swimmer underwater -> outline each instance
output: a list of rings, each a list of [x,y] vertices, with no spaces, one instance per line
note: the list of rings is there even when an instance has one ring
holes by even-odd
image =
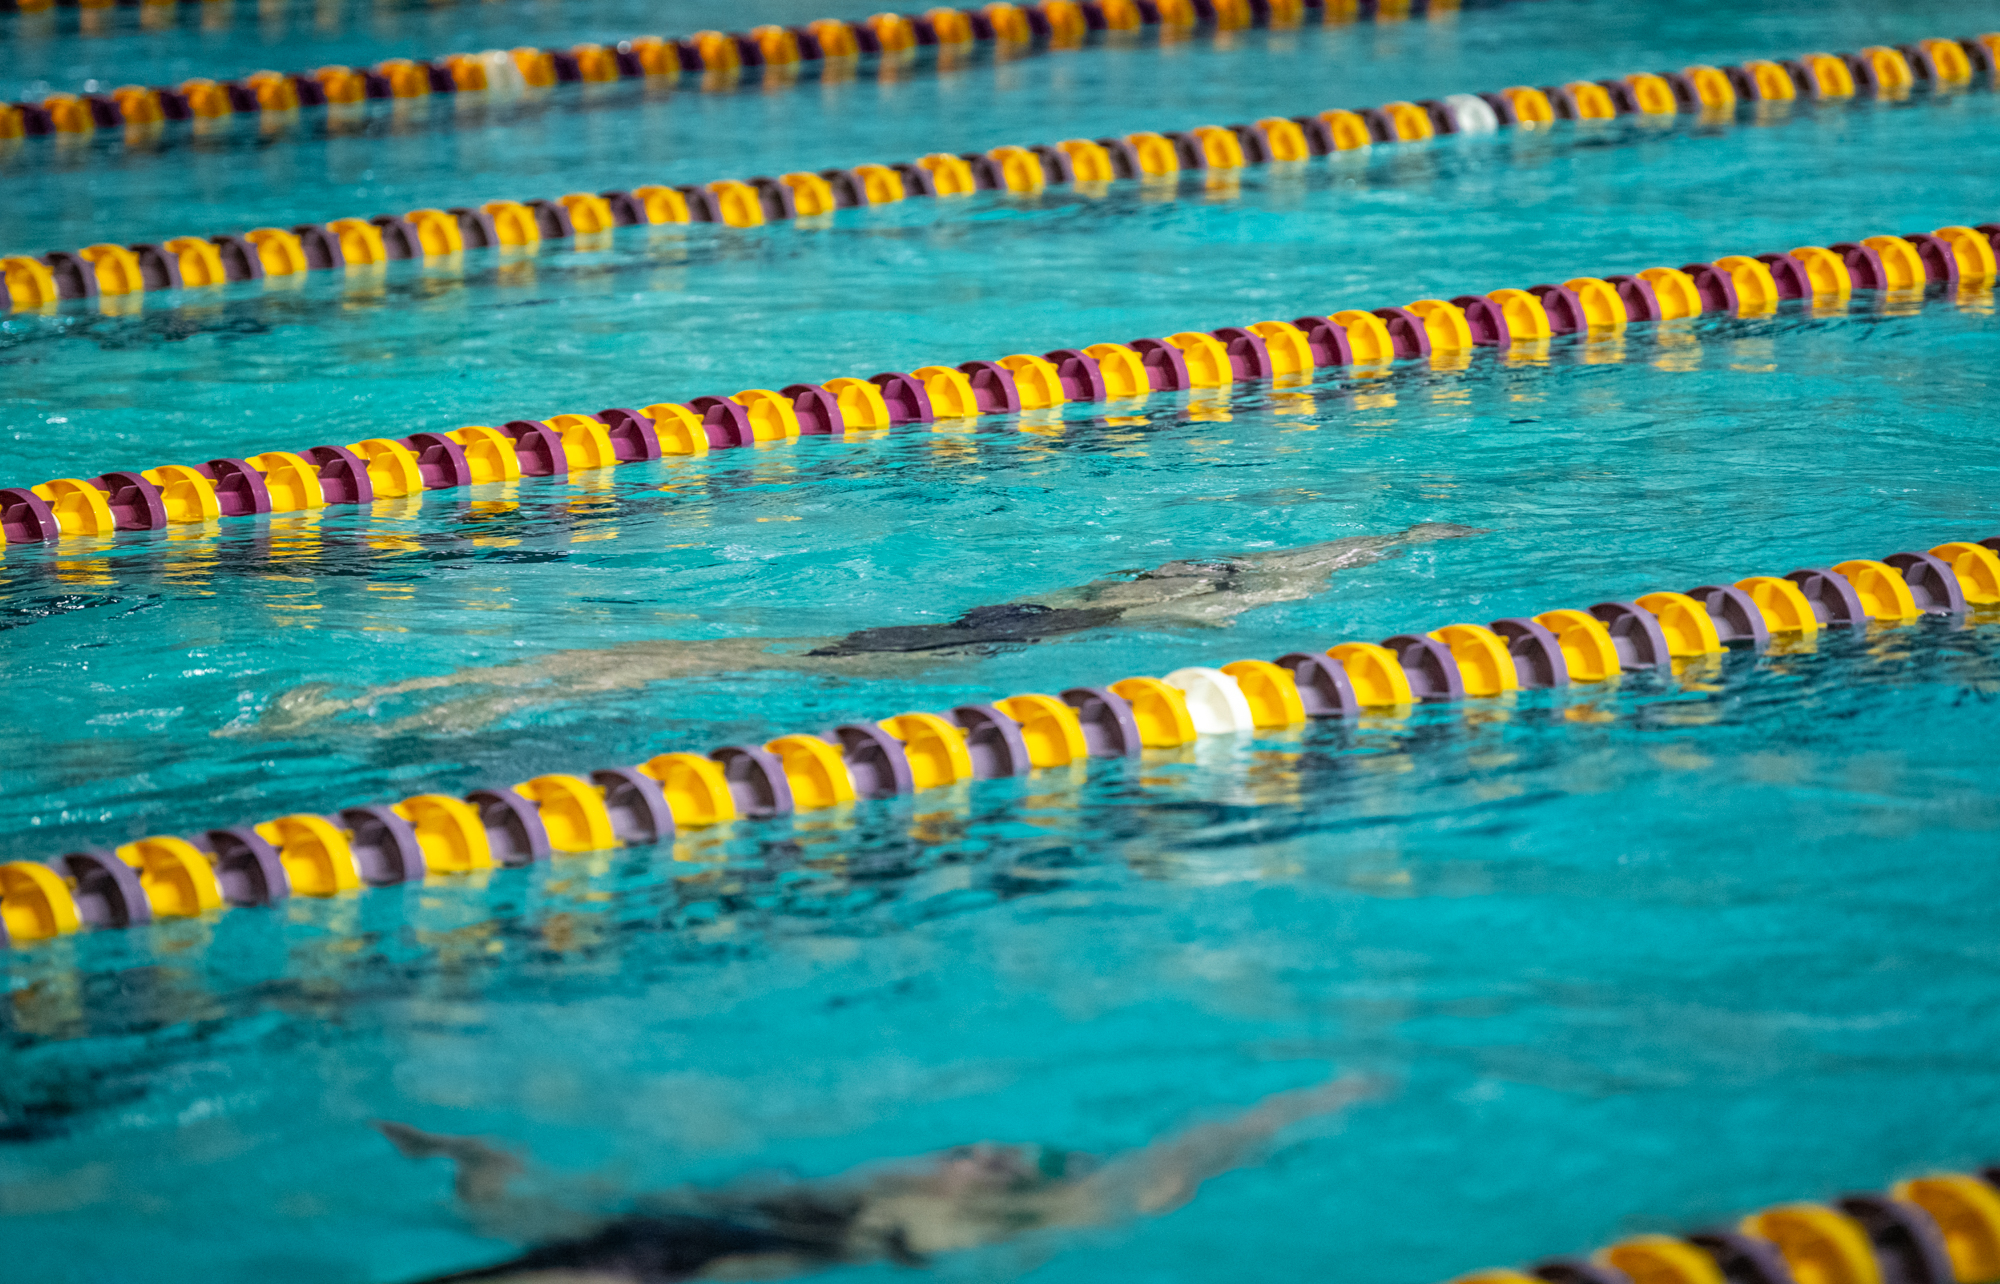
[[[283,735],[346,712],[370,713],[383,700],[428,691],[483,687],[481,694],[457,696],[400,719],[353,729],[380,735],[475,730],[519,710],[597,693],[710,674],[781,671],[862,677],[909,677],[1008,648],[1107,627],[1224,627],[1252,607],[1316,597],[1334,572],[1383,560],[1413,545],[1486,533],[1473,527],[1423,522],[1395,534],[1352,537],[1298,547],[1167,562],[1150,570],[1120,573],[1079,586],[969,610],[948,624],[869,628],[835,638],[734,638],[648,641],[558,652],[519,663],[472,668],[370,689],[356,698],[332,698],[330,683],[307,683],[277,696],[255,724],[217,733]]]
[[[507,1284],[661,1284],[700,1279],[783,1279],[875,1260],[922,1268],[940,1254],[998,1244],[1035,1232],[1100,1226],[1173,1211],[1191,1200],[1205,1181],[1258,1160],[1261,1147],[1283,1128],[1337,1112],[1379,1090],[1367,1079],[1351,1076],[1266,1098],[1246,1111],[1105,1159],[1045,1147],[978,1143],[918,1158],[871,1165],[820,1182],[746,1185],[712,1191],[682,1189],[645,1197],[620,1216],[591,1216],[553,1195],[515,1196],[509,1186],[528,1171],[519,1160],[476,1139],[440,1136],[391,1122],[376,1125],[403,1154],[412,1158],[449,1157],[456,1165],[455,1192],[476,1227],[499,1238],[539,1241],[509,1262],[430,1278],[421,1284],[495,1280]]]

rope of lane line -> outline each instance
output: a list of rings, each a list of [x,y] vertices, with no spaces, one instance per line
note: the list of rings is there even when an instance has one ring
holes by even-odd
[[[1766,1208],[1735,1223],[1678,1236],[1642,1233],[1585,1257],[1557,1257],[1521,1270],[1484,1270],[1457,1277],[1451,1284],[1677,1284],[1789,1284],[1792,1280],[1836,1277],[1849,1281],[1925,1280],[1935,1284],[1992,1284],[2000,1273],[2000,1168],[1986,1167],[1975,1173],[1938,1172],[1898,1183],[1886,1194],[1852,1194],[1825,1202],[1794,1202]]]
[[[608,45],[592,43],[545,49],[530,47],[446,55],[426,60],[391,58],[365,68],[331,65],[300,73],[257,71],[234,80],[194,77],[171,87],[124,85],[108,93],[54,93],[37,102],[0,104],[0,139],[36,136],[87,136],[122,125],[130,138],[149,139],[168,121],[210,121],[240,116],[286,116],[304,108],[351,105],[373,100],[421,100],[437,95],[521,93],[570,84],[640,80],[669,84],[686,74],[700,74],[708,87],[728,87],[747,69],[783,76],[813,62],[854,72],[868,56],[879,75],[896,76],[921,47],[936,47],[943,57],[984,43],[1017,53],[1038,45],[1057,49],[1081,47],[1097,33],[1157,31],[1162,40],[1183,39],[1198,29],[1220,34],[1252,27],[1295,28],[1313,20],[1329,25],[1408,17],[1412,11],[1456,12],[1455,0],[1393,0],[1364,8],[1358,0],[1042,0],[1020,6],[1003,0],[974,9],[933,8],[918,16],[883,12],[857,22],[823,19],[796,26],[760,25],[743,34],[705,30],[684,39],[642,35]]]
[[[119,928],[218,911],[543,861],[552,855],[661,843],[685,830],[852,804],[1187,745],[1207,737],[1253,735],[1315,720],[1404,715],[1415,705],[1504,698],[1517,690],[1613,683],[1624,673],[1685,671],[1733,648],[1765,649],[1778,639],[1808,645],[1823,630],[1902,626],[1929,616],[2000,618],[2000,536],[1715,583],[1476,624],[1463,622],[1387,638],[1170,672],[1048,694],[1027,693],[938,712],[919,711],[698,753],[670,751],[633,766],[541,775],[511,787],[416,795],[392,804],[346,807],[329,816],[306,813],[68,853],[48,863],[21,861],[0,865],[0,942],[23,944],[93,928]]]
[[[646,405],[354,442],[52,479],[35,486],[0,489],[0,533],[6,544],[96,539],[218,519],[319,509],[538,476],[552,476],[813,435],[844,435],[949,419],[1135,400],[1155,392],[1221,388],[1246,380],[1300,380],[1329,367],[1380,375],[1400,358],[1467,359],[1475,350],[1530,350],[1561,334],[1604,334],[1639,324],[1705,316],[1754,317],[1773,313],[1786,300],[1837,303],[1858,290],[1916,299],[1930,286],[1981,288],[1995,281],[2000,222],[1759,254],[1465,295],[1141,339],[889,372]]]
[[[480,206],[407,212],[127,245],[106,242],[76,250],[0,258],[10,305],[16,310],[53,307],[66,299],[138,296],[463,253],[469,250],[519,248],[578,238],[596,243],[620,226],[707,223],[739,228],[922,197],[954,197],[988,189],[1029,196],[1055,185],[1101,185],[1120,180],[1164,180],[1188,171],[1230,175],[1252,165],[1298,162],[1383,145],[1546,124],[1558,119],[1670,118],[1683,113],[1726,118],[1741,102],[1905,96],[1918,83],[1949,90],[1993,78],[2000,33],[1963,40],[1931,39],[1899,48],[1873,46],[1853,55],[1814,54],[1786,62],[1759,60],[1728,68],[1697,65],[1675,72],[1472,94],[1220,126],[995,148],[983,153],[931,153],[914,161],[674,186],[649,185],[546,199],[489,201]]]

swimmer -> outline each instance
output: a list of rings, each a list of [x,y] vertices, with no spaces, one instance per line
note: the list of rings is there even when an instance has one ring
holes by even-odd
[[[1383,560],[1412,545],[1485,533],[1472,527],[1425,522],[1391,535],[1351,537],[1294,548],[1168,562],[1149,570],[1121,572],[1080,586],[971,609],[949,623],[871,628],[838,637],[658,640],[562,651],[519,663],[480,667],[377,687],[351,698],[333,697],[331,683],[308,683],[280,694],[252,726],[228,728],[218,734],[284,735],[346,712],[369,714],[384,700],[435,690],[484,688],[480,694],[455,697],[400,719],[366,728],[379,735],[476,730],[518,710],[608,691],[640,689],[648,684],[716,674],[779,671],[871,678],[909,677],[1045,639],[1115,626],[1224,627],[1252,607],[1316,597],[1333,572]]]
[[[631,1213],[595,1218],[541,1199],[510,1194],[510,1184],[528,1172],[521,1161],[476,1139],[440,1136],[391,1122],[376,1125],[403,1154],[412,1158],[447,1157],[456,1162],[456,1194],[483,1232],[521,1240],[523,1227],[567,1226],[507,1262],[432,1278],[424,1284],[487,1280],[510,1284],[659,1284],[698,1279],[781,1279],[874,1260],[921,1268],[938,1255],[1006,1242],[1031,1232],[1099,1226],[1171,1212],[1191,1200],[1203,1182],[1258,1161],[1264,1144],[1286,1127],[1334,1113],[1380,1091],[1377,1083],[1350,1075],[1311,1087],[1273,1095],[1244,1112],[1106,1159],[1041,1146],[980,1143],[910,1160],[869,1165],[822,1182],[674,1191],[645,1199]]]

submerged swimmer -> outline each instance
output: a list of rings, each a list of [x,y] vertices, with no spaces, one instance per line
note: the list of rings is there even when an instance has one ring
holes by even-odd
[[[373,729],[379,734],[477,729],[517,710],[585,695],[704,675],[777,670],[863,677],[904,677],[1048,638],[1112,626],[1221,627],[1252,607],[1315,597],[1335,571],[1384,560],[1409,545],[1484,533],[1472,527],[1425,522],[1394,534],[1345,538],[1294,548],[1168,562],[1149,570],[1119,573],[1080,586],[971,609],[949,623],[865,629],[839,637],[658,640],[562,651],[519,663],[461,669],[453,673],[376,687],[352,698],[333,697],[330,683],[306,684],[281,694],[248,732],[280,735],[348,711],[370,712],[383,700],[434,690],[480,687],[482,694],[458,697]]]
[[[510,1195],[509,1186],[526,1171],[520,1161],[475,1139],[443,1137],[391,1122],[377,1125],[402,1153],[414,1158],[449,1157],[457,1164],[456,1193],[481,1230],[505,1238],[542,1240],[509,1262],[433,1278],[425,1284],[480,1280],[522,1284],[658,1284],[697,1279],[776,1279],[877,1260],[922,1267],[938,1254],[996,1244],[1036,1231],[1106,1225],[1139,1216],[1165,1214],[1188,1202],[1206,1180],[1257,1161],[1262,1145],[1287,1126],[1332,1113],[1375,1092],[1369,1080],[1349,1077],[1272,1096],[1230,1119],[1196,1126],[1140,1149],[1104,1159],[1044,1147],[979,1143],[920,1158],[868,1166],[822,1182],[679,1191],[650,1197],[633,1211],[614,1217],[590,1217],[551,1199]]]

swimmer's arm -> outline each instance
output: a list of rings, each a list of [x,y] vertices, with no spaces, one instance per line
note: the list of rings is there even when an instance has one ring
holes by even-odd
[[[1282,1129],[1304,1120],[1330,1114],[1381,1091],[1379,1083],[1361,1076],[1347,1076],[1313,1087],[1276,1094],[1234,1118],[1200,1125],[1108,1162],[1104,1168],[1077,1183],[1077,1212],[1089,1217],[1069,1224],[1095,1224],[1130,1215],[1157,1215],[1174,1210],[1189,1201],[1205,1181],[1253,1162],[1260,1147]]]
[[[1325,589],[1325,576],[1310,582],[1283,582],[1270,577],[1252,577],[1226,590],[1213,590],[1126,608],[1120,622],[1219,628],[1232,626],[1236,616],[1260,606],[1309,599]]]
[[[710,1280],[757,1281],[790,1279],[825,1269],[829,1262],[821,1258],[790,1252],[732,1254],[718,1258],[702,1266],[697,1273],[697,1278]],[[632,1277],[620,1275],[617,1284],[624,1284]]]
[[[422,677],[370,688],[352,698],[331,697],[328,683],[311,682],[279,694],[261,714],[255,730],[265,734],[285,734],[350,711],[373,713],[375,705],[398,696],[465,687],[524,692],[498,711],[486,711],[482,705],[459,711],[427,710],[398,725],[396,730],[457,729],[477,726],[514,707],[611,689],[632,689],[650,682],[723,672],[792,667],[799,661],[787,651],[802,651],[837,640],[826,638],[723,638],[704,641],[654,640],[623,643],[600,649],[577,648],[502,664],[463,667],[448,674]]]
[[[602,1223],[603,1218],[596,1210],[613,1192],[532,1168],[519,1158],[478,1138],[432,1133],[393,1121],[377,1120],[373,1125],[401,1154],[412,1159],[447,1158],[454,1166],[454,1190],[464,1214],[486,1234],[527,1242],[586,1234]]]
[[[1009,600],[1008,605],[1037,605],[1057,609],[1076,609],[1108,605],[1121,606],[1213,591],[1214,578],[1190,571],[1191,564],[1170,563],[1155,568],[1119,570],[1080,585],[1056,589]],[[1214,559],[1220,563],[1231,559]]]

